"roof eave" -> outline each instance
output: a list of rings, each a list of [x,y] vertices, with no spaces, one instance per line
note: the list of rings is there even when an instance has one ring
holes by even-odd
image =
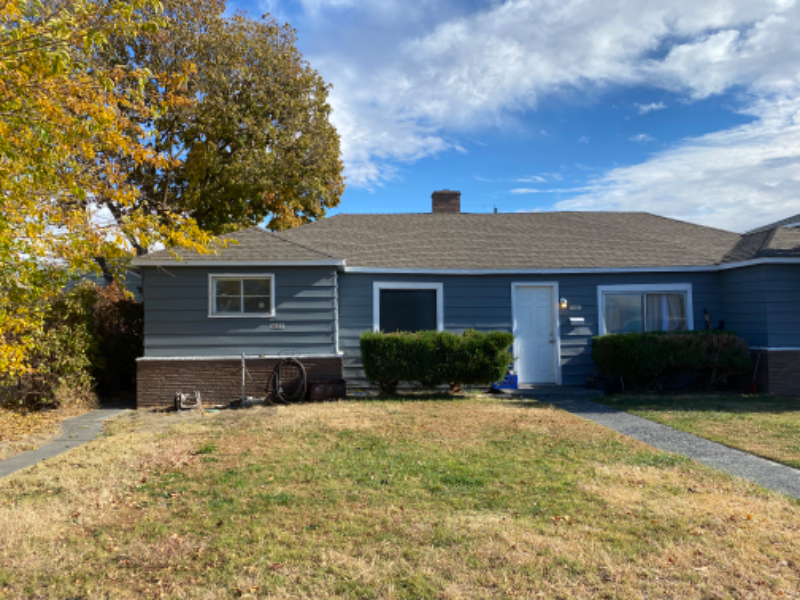
[[[155,267],[159,268],[170,267],[288,267],[335,267],[340,270],[344,269],[347,262],[343,259],[311,260],[271,260],[228,260],[188,259],[178,260],[170,259],[157,261],[146,257],[139,257],[133,260],[133,265],[139,267]]]
[[[392,274],[405,275],[539,275],[562,274],[601,274],[676,272],[715,272],[764,264],[800,264],[800,257],[764,257],[742,261],[716,263],[704,265],[673,265],[629,267],[584,267],[538,268],[485,269],[401,268],[392,268],[353,266],[345,266],[343,270],[348,273]]]

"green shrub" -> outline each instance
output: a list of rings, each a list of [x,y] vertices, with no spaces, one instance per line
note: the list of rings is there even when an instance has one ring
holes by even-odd
[[[680,374],[694,376],[708,387],[712,387],[721,380],[743,374],[753,368],[747,343],[732,332],[720,331],[691,331],[687,332],[663,332],[610,334],[592,338],[592,357],[595,364],[606,376],[620,377],[635,388],[651,388],[657,384],[668,374]]]
[[[394,393],[401,381],[413,383],[428,389],[447,383],[454,392],[464,385],[483,385],[502,379],[512,358],[509,348],[513,342],[513,335],[506,332],[495,332],[481,333],[468,329],[461,335],[447,332],[425,331],[414,333],[399,333],[363,332],[360,341],[362,359],[367,377],[384,393]]]

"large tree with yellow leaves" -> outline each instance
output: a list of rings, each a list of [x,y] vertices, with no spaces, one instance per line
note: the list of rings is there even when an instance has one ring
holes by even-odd
[[[98,60],[111,39],[154,35],[163,25],[158,0],[0,0],[0,376],[9,377],[24,372],[36,332],[42,329],[48,299],[74,274],[91,268],[94,256],[120,257],[132,251],[131,238],[145,244],[202,249],[214,240],[185,211],[165,209],[155,213],[139,202],[140,190],[130,177],[131,169],[173,169],[179,160],[148,142],[156,132],[143,127],[150,115],[167,113],[178,101],[167,93],[144,95],[145,84],[162,78],[161,90],[185,87],[190,65],[165,73],[152,73],[143,68]],[[116,209],[115,219],[104,219],[100,206],[110,202]]]

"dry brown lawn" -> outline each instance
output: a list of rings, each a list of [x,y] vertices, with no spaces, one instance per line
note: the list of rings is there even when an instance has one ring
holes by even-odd
[[[0,481],[0,596],[50,598],[231,598],[371,598],[611,597],[734,598],[800,597],[800,507],[796,502],[651,448],[545,405],[484,398],[428,401],[349,402],[221,412],[187,420],[177,415],[131,414],[112,423],[107,437]]]

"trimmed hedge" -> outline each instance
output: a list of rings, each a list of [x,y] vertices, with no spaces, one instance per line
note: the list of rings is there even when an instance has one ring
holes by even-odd
[[[462,385],[482,385],[500,380],[505,376],[509,363],[513,360],[509,348],[513,342],[513,334],[499,331],[483,333],[467,329],[462,335],[445,332],[429,331],[385,334],[381,332],[363,332],[360,339],[361,354],[367,378],[384,393],[395,393],[400,381],[410,382],[429,389],[448,382],[452,391],[460,389]]]
[[[621,377],[633,387],[651,389],[668,374],[678,374],[694,376],[708,387],[712,387],[721,380],[747,373],[753,367],[747,343],[730,331],[701,331],[636,333],[613,334],[592,337],[592,358],[595,364],[606,376]]]

